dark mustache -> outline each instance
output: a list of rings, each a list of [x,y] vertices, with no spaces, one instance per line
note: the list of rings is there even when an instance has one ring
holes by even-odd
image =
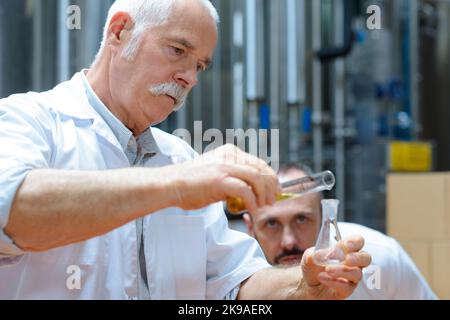
[[[301,249],[295,247],[295,248],[291,249],[293,250],[284,251],[279,255],[274,260],[276,264],[280,264],[280,260],[285,257],[289,256],[296,255],[300,256],[304,254],[305,250],[301,250]]]

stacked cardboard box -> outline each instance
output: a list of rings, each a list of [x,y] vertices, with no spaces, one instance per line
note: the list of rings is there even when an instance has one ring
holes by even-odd
[[[415,262],[437,295],[442,299],[450,299],[450,173],[429,173],[425,174],[392,174],[387,177],[387,220],[388,234],[399,241]]]

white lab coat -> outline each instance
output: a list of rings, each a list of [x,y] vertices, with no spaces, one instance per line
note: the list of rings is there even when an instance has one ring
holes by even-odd
[[[76,74],[73,79],[60,85],[48,92],[16,95],[0,101],[0,299],[137,299],[137,263],[136,223],[132,222],[105,235],[80,243],[42,253],[26,253],[17,248],[3,231],[7,224],[11,207],[16,191],[30,170],[37,168],[49,168],[69,170],[103,170],[129,167],[128,161],[117,139],[101,117],[93,111],[87,100],[80,74]],[[269,267],[258,244],[247,235],[229,230],[221,204],[216,204],[196,212],[187,212],[173,207],[148,216],[144,220],[145,253],[150,294],[152,299],[222,299],[243,281],[260,269]],[[159,152],[156,157],[148,160],[144,165],[156,167],[182,162],[195,156],[194,151],[180,139],[156,129],[152,130]],[[69,290],[73,274],[68,274],[70,265],[81,269],[81,289]]]
[[[339,228],[343,237],[347,237],[353,235],[361,235],[365,240],[365,245],[363,249],[371,255],[372,259],[371,265],[363,271],[363,277],[355,291],[349,298],[349,300],[431,300],[438,299],[411,259],[396,240],[372,229],[360,225],[348,223],[339,223]]]

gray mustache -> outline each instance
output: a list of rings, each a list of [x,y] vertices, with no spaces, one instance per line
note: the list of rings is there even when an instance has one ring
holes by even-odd
[[[180,85],[176,83],[172,82],[173,83],[164,83],[150,87],[149,90],[153,95],[157,96],[168,95],[176,99],[177,102],[175,107],[174,110],[177,111],[182,108],[189,93],[189,90],[184,88]]]

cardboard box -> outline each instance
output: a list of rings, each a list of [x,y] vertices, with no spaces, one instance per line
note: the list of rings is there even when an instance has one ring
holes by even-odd
[[[432,257],[432,241],[423,241],[401,240],[397,239],[405,250],[409,255],[412,259],[418,268],[421,273],[430,285],[431,287],[433,282]]]
[[[425,174],[394,174],[388,175],[387,182],[387,228],[388,234],[398,239],[409,240],[439,240],[450,239],[450,173],[427,173]]]
[[[450,300],[450,240],[421,241],[405,240],[401,240],[397,239],[415,263],[426,280],[437,296],[441,299]]]
[[[444,299],[449,300],[450,298],[450,240],[445,241],[437,241],[433,242],[432,247],[432,259],[431,263],[432,269],[431,271],[433,275],[431,285],[433,289],[440,299]]]

